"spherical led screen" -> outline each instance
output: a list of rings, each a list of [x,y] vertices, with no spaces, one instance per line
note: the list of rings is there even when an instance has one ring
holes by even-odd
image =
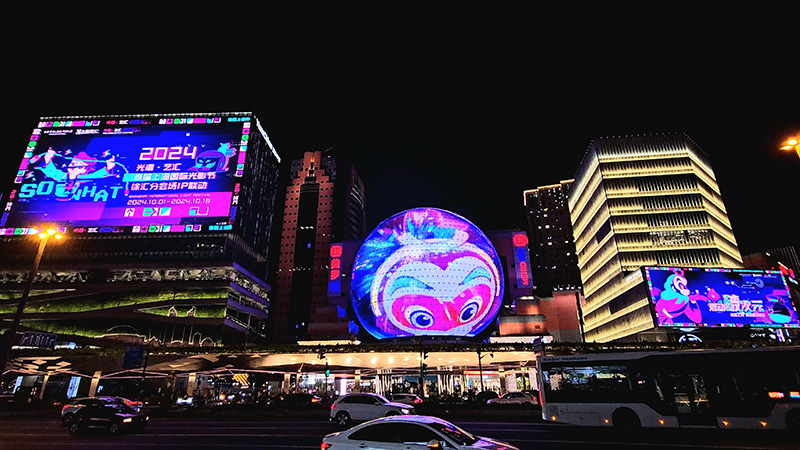
[[[386,338],[416,336],[474,336],[484,329],[494,320],[500,309],[503,296],[503,279],[500,261],[496,251],[484,233],[464,218],[451,212],[433,208],[418,208],[399,213],[382,222],[364,241],[355,259],[351,281],[351,298],[354,310],[361,324],[370,334],[380,339]]]

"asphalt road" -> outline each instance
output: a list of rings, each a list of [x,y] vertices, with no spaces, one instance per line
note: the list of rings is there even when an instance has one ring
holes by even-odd
[[[319,450],[322,436],[336,430],[333,425],[317,417],[301,419],[266,417],[154,417],[144,433],[111,436],[100,433],[71,436],[55,417],[43,417],[10,415],[0,418],[0,449],[158,449],[181,448],[211,449],[216,448],[290,450]],[[798,441],[786,432],[701,429],[646,430],[632,434],[622,434],[610,429],[581,428],[557,424],[497,418],[452,421],[473,433],[505,440],[524,450],[577,449],[603,450],[620,449],[740,449],[744,450],[767,449],[799,449]]]

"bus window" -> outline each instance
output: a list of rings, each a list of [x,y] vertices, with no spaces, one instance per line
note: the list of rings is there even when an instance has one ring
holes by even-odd
[[[633,388],[626,366],[584,366],[582,367],[554,367],[542,372],[546,383],[545,387],[546,393],[552,401],[592,402],[620,400],[628,397]]]

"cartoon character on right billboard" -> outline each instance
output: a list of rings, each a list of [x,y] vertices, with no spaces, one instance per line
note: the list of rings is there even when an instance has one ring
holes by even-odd
[[[671,325],[675,323],[684,323],[688,321],[697,324],[703,322],[702,311],[699,302],[717,301],[722,297],[712,288],[707,288],[707,294],[700,294],[698,290],[693,293],[689,289],[687,280],[682,269],[673,269],[673,274],[667,277],[655,307],[660,325]]]
[[[713,327],[718,326],[791,327],[796,328],[800,327],[796,310],[793,305],[789,290],[780,274],[743,269],[739,271],[724,269],[649,268],[650,296],[654,303],[658,325],[666,327],[675,326],[679,327],[692,326]]]

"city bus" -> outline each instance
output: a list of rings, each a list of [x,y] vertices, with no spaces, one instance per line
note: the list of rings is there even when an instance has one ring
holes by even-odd
[[[711,427],[734,429],[800,429],[800,346],[786,346],[742,349],[705,349],[578,354],[558,356],[541,356],[538,361],[542,415],[544,420],[577,425],[627,427]]]

